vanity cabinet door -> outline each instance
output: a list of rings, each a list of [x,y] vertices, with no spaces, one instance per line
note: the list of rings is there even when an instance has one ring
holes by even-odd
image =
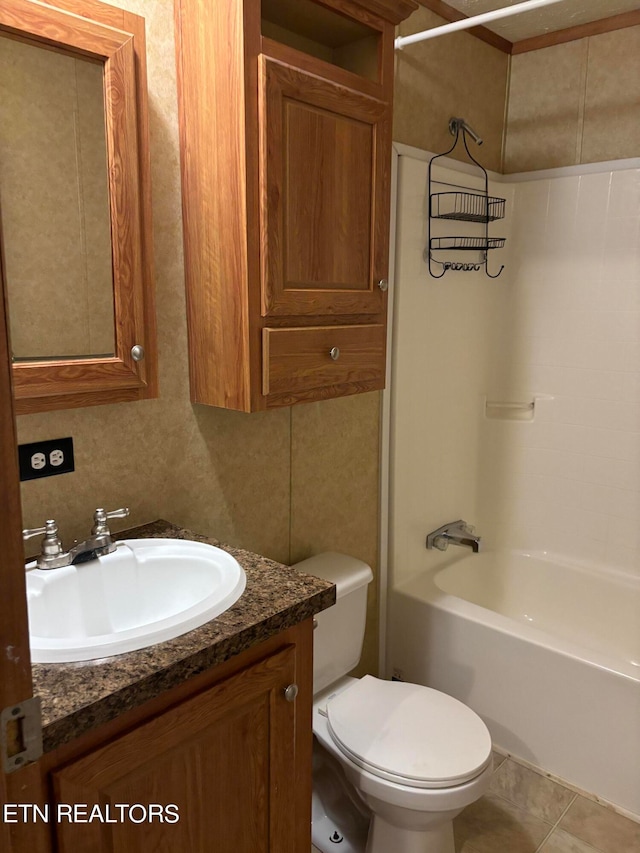
[[[296,646],[290,645],[171,709],[111,743],[53,773],[54,800],[60,804],[80,803],[86,814],[97,803],[103,815],[118,822],[56,823],[59,853],[130,853],[134,850],[167,850],[188,853],[300,853],[302,836],[305,850],[310,848],[310,826],[296,827],[305,811],[296,807],[296,708],[299,700],[287,701],[284,690],[296,680]],[[122,823],[117,808],[118,804],[127,805]]]

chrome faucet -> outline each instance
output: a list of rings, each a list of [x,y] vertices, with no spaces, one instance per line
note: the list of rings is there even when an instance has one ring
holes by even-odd
[[[104,556],[116,550],[117,544],[112,537],[107,522],[109,518],[123,518],[129,516],[129,508],[125,507],[108,513],[102,508],[96,509],[93,517],[94,523],[90,537],[80,543],[76,543],[66,552],[58,535],[58,528],[55,519],[46,520],[44,528],[26,529],[22,531],[24,541],[39,534],[44,534],[41,546],[41,552],[37,558],[36,563],[38,569],[53,569],[71,565],[75,565]]]
[[[478,553],[480,549],[481,537],[474,535],[474,528],[463,520],[459,520],[454,522],[448,523],[429,533],[426,540],[426,545],[427,549],[435,548],[439,550],[445,551],[448,547],[450,543],[471,548],[474,553]]]

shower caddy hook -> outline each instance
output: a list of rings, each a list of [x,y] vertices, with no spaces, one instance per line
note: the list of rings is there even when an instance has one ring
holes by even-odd
[[[486,275],[491,278],[497,278],[505,268],[503,264],[495,274],[490,273],[488,267],[488,249],[504,247],[505,238],[490,238],[488,232],[488,222],[504,217],[505,199],[488,196],[488,172],[472,155],[468,146],[466,136],[470,135],[477,145],[482,145],[483,141],[464,119],[454,117],[449,120],[449,131],[455,138],[451,147],[446,151],[431,158],[428,169],[429,210],[428,225],[428,238],[425,256],[431,277],[440,278],[449,270],[466,271],[479,271],[483,266]],[[450,154],[455,148],[461,137],[467,155],[471,162],[481,170],[484,184],[484,191],[472,191],[437,193],[432,193],[432,169],[435,161]],[[485,228],[483,237],[431,237],[431,222],[432,218],[484,223]],[[482,260],[479,264],[454,261],[439,261],[431,253],[444,250],[463,251],[475,250],[482,252]],[[439,274],[433,271],[432,264],[437,264],[443,268]]]

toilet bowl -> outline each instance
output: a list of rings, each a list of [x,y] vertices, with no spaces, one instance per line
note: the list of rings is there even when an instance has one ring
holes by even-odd
[[[313,729],[318,743],[339,762],[347,779],[372,814],[368,842],[361,850],[370,853],[454,853],[452,821],[462,810],[480,797],[488,788],[492,770],[491,741],[489,733],[481,719],[462,703],[438,691],[417,685],[385,681],[366,675],[362,680],[345,678],[314,700]]]
[[[477,714],[455,698],[421,685],[383,680],[367,675],[360,679],[345,676],[359,661],[366,617],[366,590],[373,574],[366,564],[342,554],[321,554],[296,565],[299,570],[335,582],[337,589],[337,605],[318,615],[314,641],[314,690],[313,729],[317,746],[334,760],[341,772],[320,779],[314,770],[313,844],[324,853],[340,849],[355,853],[454,853],[453,818],[482,795],[489,786],[492,769],[490,732]],[[323,800],[332,800],[332,808],[323,808]],[[362,831],[368,814],[368,831]],[[313,765],[323,765],[319,755]]]

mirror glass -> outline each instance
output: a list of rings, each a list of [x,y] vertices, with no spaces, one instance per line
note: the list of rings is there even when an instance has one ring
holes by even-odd
[[[10,328],[13,362],[112,356],[115,352],[114,303],[103,74],[103,63],[0,36],[0,218],[4,270],[9,299]]]

